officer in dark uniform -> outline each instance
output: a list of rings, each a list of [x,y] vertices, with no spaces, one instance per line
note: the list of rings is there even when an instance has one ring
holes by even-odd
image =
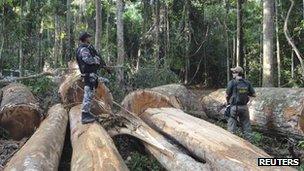
[[[97,71],[101,68],[105,69],[108,73],[111,73],[111,71],[99,54],[97,52],[95,48],[91,45],[90,41],[91,35],[86,32],[82,32],[79,38],[80,43],[77,49],[76,56],[77,62],[79,66],[80,71],[84,80],[85,85],[84,88],[84,95],[82,105],[82,124],[92,123],[96,120],[96,116],[90,112],[92,99],[93,99],[94,93],[98,85],[98,78]]]

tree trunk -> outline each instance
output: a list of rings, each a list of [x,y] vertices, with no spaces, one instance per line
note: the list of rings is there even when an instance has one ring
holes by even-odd
[[[225,20],[224,21],[225,31],[226,47],[226,70],[227,84],[230,80],[230,56],[229,47],[230,49],[229,42],[229,36],[227,24],[229,11],[229,7],[228,3],[230,3],[226,0],[222,1],[224,2],[224,6],[226,10]]]
[[[59,64],[60,48],[60,23],[59,19],[60,20],[58,15],[56,13],[54,16],[54,22],[55,26],[54,24],[55,29],[54,38],[54,44],[53,53],[54,57],[53,61],[53,65],[57,67]]]
[[[156,63],[159,62],[160,56],[159,58],[160,50],[160,42],[159,38],[160,20],[160,5],[159,0],[155,0],[154,3],[153,10],[154,8],[153,16],[154,14],[154,40],[155,38],[154,47],[154,59]]]
[[[79,105],[72,108],[69,113],[71,134],[71,141],[73,149],[72,159],[71,164],[71,170],[74,171],[84,170],[88,171],[103,170],[108,170],[127,171],[128,169],[116,148],[111,138],[107,133],[102,127],[95,123],[83,125],[81,122],[81,106]]]
[[[9,171],[12,170],[20,171],[25,170],[58,170],[58,168],[63,147],[65,138],[66,126],[67,126],[68,118],[67,113],[62,104],[57,104],[52,107],[48,112],[48,116],[41,124],[37,130],[21,149],[17,152],[6,166],[5,170]]]
[[[22,38],[19,42],[19,77],[22,77],[24,74],[24,69],[23,65],[24,61],[23,55],[22,42]]]
[[[166,59],[169,59],[171,50],[170,47],[171,49],[170,42],[170,25],[169,12],[170,8],[169,10],[169,4],[170,3],[166,2],[166,56],[165,54]],[[164,61],[167,63],[167,60]]]
[[[294,74],[295,76],[294,71],[294,53],[292,49],[291,54],[291,77],[294,82]]]
[[[185,69],[185,84],[188,84],[189,80],[190,68],[190,56],[189,52],[191,40],[190,26],[189,19],[189,0],[187,0],[185,1],[184,10],[184,21],[185,29],[184,27],[185,45],[185,56],[186,60]]]
[[[100,52],[102,48],[101,45],[102,29],[102,16],[101,18],[102,12],[101,1],[99,0],[95,0],[96,11],[96,15],[95,17],[96,21],[96,25],[95,42],[95,47],[98,52]]]
[[[124,65],[125,52],[124,45],[124,28],[123,23],[124,25],[123,19],[123,15],[124,5],[122,0],[118,0],[116,1],[117,9],[117,56],[117,65],[120,66]],[[124,85],[124,71],[122,67],[118,67],[117,70],[117,79],[119,84],[122,88],[126,87]]]
[[[251,123],[267,133],[279,135],[286,135],[290,137],[304,137],[304,104],[303,106],[304,99],[304,89],[278,88],[257,88],[256,91],[257,97],[252,99],[248,104],[249,107]],[[208,117],[216,119],[224,119],[224,112],[226,100],[226,94],[224,89],[220,89],[216,91],[209,91],[203,92],[201,99],[203,106],[207,109],[206,112]]]
[[[233,171],[242,170],[257,170],[261,169],[256,162],[258,158],[267,158],[271,157],[267,153],[248,142],[209,122],[191,116],[178,109],[170,108],[149,108],[140,116],[146,123],[160,132],[176,140],[196,156],[206,161],[206,163],[211,165],[214,170],[229,170]],[[267,167],[262,169],[269,170],[278,169],[280,168]],[[282,168],[279,169],[289,170],[296,170],[288,167]]]
[[[301,53],[296,46],[292,38],[289,33],[288,28],[288,22],[290,14],[291,13],[294,6],[294,0],[290,0],[291,4],[286,17],[284,24],[284,33],[288,42],[291,46],[297,57],[300,63],[301,67],[302,71],[301,69],[302,78],[304,78],[304,64],[303,57]]]
[[[273,60],[273,42],[274,24],[274,20],[273,22],[274,16],[274,0],[264,0],[263,3],[263,87],[273,87]]]
[[[67,52],[66,57],[65,61],[66,60],[70,61],[72,58],[71,47],[72,49],[71,42],[71,23],[72,19],[71,14],[71,0],[67,0],[66,2],[67,6],[66,23],[66,27],[67,39]]]
[[[10,137],[16,140],[19,140],[23,138],[31,135],[39,125],[40,123],[39,107],[38,102],[28,88],[21,84],[12,83],[2,89],[2,99],[0,109],[0,117],[1,121],[0,124],[2,128],[6,129],[9,133]]]
[[[109,27],[110,23],[109,21],[110,15],[110,11],[108,8],[107,12],[106,27],[106,48],[105,46],[106,50],[107,58],[107,62],[110,63],[111,61],[110,54],[110,52],[109,47],[110,49],[109,41],[110,37],[109,39]]]
[[[71,107],[82,103],[84,91],[84,84],[80,75],[78,71],[78,69],[76,73],[72,73],[67,76],[64,82],[60,85],[59,92],[62,100],[65,105],[69,105]],[[98,115],[101,113],[109,113],[111,110],[113,99],[112,95],[109,90],[101,81],[95,91],[95,94],[93,99],[92,108],[92,113]]]
[[[275,13],[276,17],[275,15],[276,31],[276,50],[277,60],[277,64],[278,80],[278,87],[281,87],[281,64],[280,49],[279,32],[279,22],[278,24],[279,18],[277,17],[279,17],[278,13],[279,7],[278,9],[279,3],[277,0],[275,0]]]
[[[130,94],[124,99],[122,103],[125,108],[129,111],[143,119],[146,123],[173,140],[173,141],[182,145],[194,156],[200,160],[203,160],[215,170],[223,169],[228,170],[253,170],[259,167],[255,164],[258,157],[271,157],[264,152],[256,147],[236,136],[231,134],[223,129],[212,124],[186,114],[182,111],[174,108],[179,108],[177,101],[169,97],[156,92],[144,90],[146,91],[137,91]],[[223,149],[219,151],[218,149]]]
[[[242,26],[243,20],[243,11],[242,7],[243,3],[243,0],[237,0],[237,42],[236,58],[237,66],[239,66],[243,67],[244,63],[244,51],[243,46],[244,40],[243,35],[243,24]]]

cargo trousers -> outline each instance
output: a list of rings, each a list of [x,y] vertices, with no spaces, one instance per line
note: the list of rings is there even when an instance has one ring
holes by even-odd
[[[98,83],[98,79],[97,75],[91,74],[89,76],[85,76],[84,79],[85,84],[84,89],[84,94],[82,104],[82,112],[89,113],[90,113],[91,105],[95,92],[96,87],[97,89]]]
[[[234,134],[235,134],[237,130],[237,127],[238,119],[241,126],[242,131],[244,135],[247,140],[251,140],[252,138],[252,131],[250,121],[249,110],[247,105],[241,105],[235,106],[234,104],[231,108],[230,113],[230,117],[228,120],[228,125],[227,123],[228,131],[229,131]]]

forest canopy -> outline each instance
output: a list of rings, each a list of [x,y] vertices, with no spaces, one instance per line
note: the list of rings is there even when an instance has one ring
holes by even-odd
[[[304,2],[300,0],[269,0],[265,1],[255,0],[188,0],[184,1],[180,0],[98,0],[92,1],[80,0],[0,0],[1,27],[0,46],[0,70],[1,76],[14,75],[29,75],[42,72],[44,67],[59,68],[66,67],[68,61],[75,58],[75,50],[78,44],[78,36],[81,31],[87,31],[95,36],[93,42],[105,61],[110,65],[115,67],[124,83],[135,87],[158,86],[153,84],[159,79],[162,83],[179,82],[190,84],[199,84],[205,87],[224,87],[230,78],[230,68],[239,64],[245,68],[245,75],[255,86],[267,86],[296,87],[303,86],[303,73],[301,62],[304,50],[304,8]],[[118,36],[118,23],[122,23],[122,40]],[[289,43],[286,35],[288,34],[295,47]],[[137,80],[142,80],[146,85],[141,85]],[[271,46],[265,46],[266,42],[272,42]],[[270,73],[270,77],[265,77],[265,73]],[[268,28],[263,33],[263,26]],[[284,33],[285,23],[287,28]],[[119,13],[122,17],[119,21]],[[268,15],[269,21],[265,21]],[[117,7],[121,3],[121,8]]]

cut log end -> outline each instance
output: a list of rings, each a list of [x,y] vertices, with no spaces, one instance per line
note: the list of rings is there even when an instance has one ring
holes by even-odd
[[[64,104],[72,106],[74,106],[82,103],[84,91],[84,83],[82,79],[78,73],[71,73],[65,80],[61,85],[59,91],[61,97]],[[104,112],[105,113],[109,113],[111,110],[113,99],[112,95],[109,90],[104,84],[100,82],[95,92],[92,108],[91,112],[97,115],[101,113],[100,111]]]
[[[3,97],[1,103],[0,112],[0,116],[1,120],[0,125],[2,127],[8,131],[11,138],[18,140],[22,139],[23,137],[27,137],[31,135],[35,130],[39,126],[41,119],[39,112],[38,102],[30,91],[25,85],[19,84],[14,83],[10,84],[2,89]]]
[[[23,170],[57,170],[64,143],[65,135],[66,128],[68,120],[68,116],[66,111],[61,104],[57,104],[50,108],[47,118],[42,122],[40,126],[30,139],[26,143],[13,157],[10,161],[6,166],[5,170],[9,171],[14,170],[20,171]]]
[[[122,104],[127,110],[132,112],[138,115],[142,114],[146,109],[151,108],[171,107],[177,108],[181,108],[180,104],[179,103],[176,98],[171,98],[167,96],[157,92],[148,90],[141,90],[133,92],[126,96],[122,103]]]

